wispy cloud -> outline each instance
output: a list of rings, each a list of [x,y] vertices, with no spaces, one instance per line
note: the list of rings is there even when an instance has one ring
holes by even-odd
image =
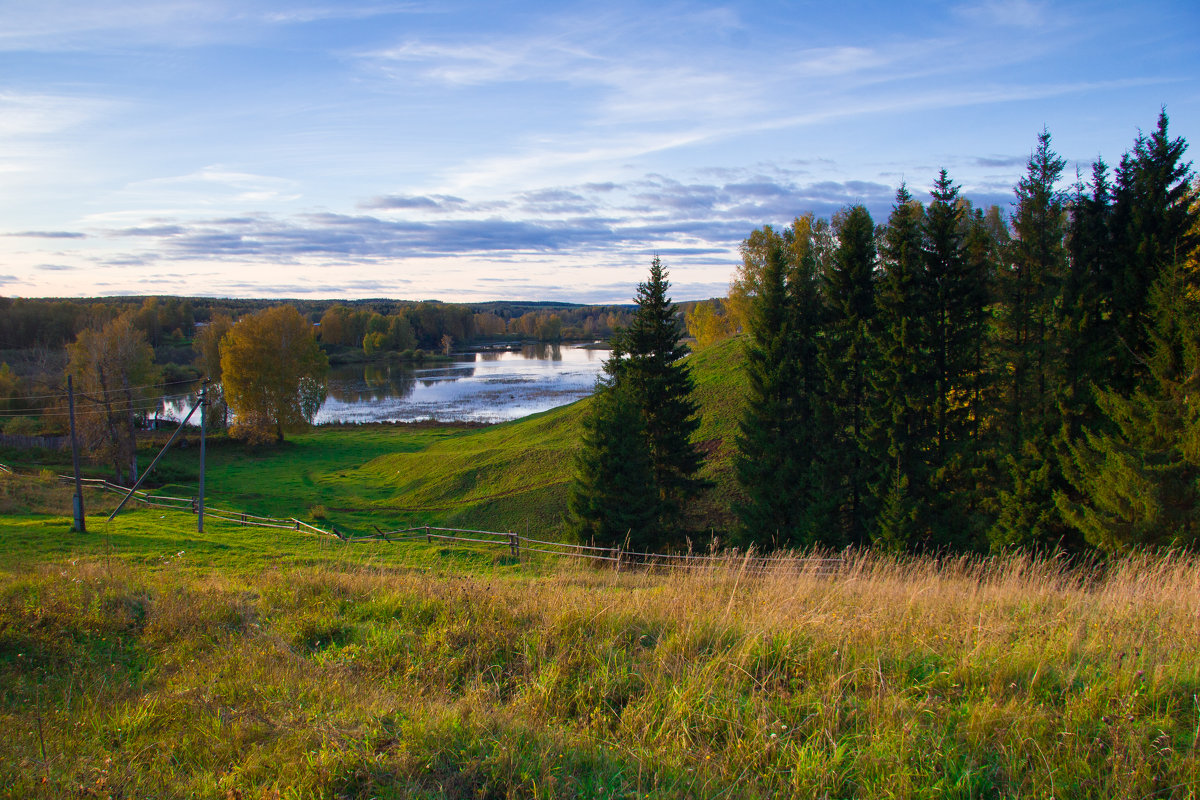
[[[393,209],[445,212],[460,210],[467,206],[467,202],[462,198],[449,195],[383,195],[359,203],[357,207],[368,210],[375,209],[379,210]]]
[[[236,2],[232,0],[115,0],[101,4],[85,0],[40,0],[35,3],[7,3],[4,10],[4,25],[0,27],[0,50],[54,52],[120,48],[132,45],[195,46],[225,42],[245,43],[253,40],[257,29],[266,30],[273,26],[290,25],[294,26],[338,20],[358,20],[416,12],[429,13],[437,8],[426,3],[356,3],[297,5],[286,0],[259,2]]]
[[[45,239],[81,239],[88,238],[86,234],[80,232],[70,231],[24,231],[4,234],[4,236]]]
[[[102,111],[111,107],[111,103],[93,98],[56,94],[7,91],[0,89],[0,138],[35,137],[53,134],[78,126],[98,116]]]

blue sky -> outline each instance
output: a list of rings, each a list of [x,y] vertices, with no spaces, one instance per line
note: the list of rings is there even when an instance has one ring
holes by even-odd
[[[159,294],[271,297],[505,299],[627,302],[656,252],[668,267],[677,300],[723,295],[738,262],[737,245],[753,228],[810,211],[825,216],[850,203],[863,203],[883,222],[901,180],[921,199],[943,166],[974,202],[1007,206],[1040,129],[1049,128],[1057,151],[1086,173],[1097,155],[1114,164],[1166,106],[1174,135],[1200,136],[1200,13],[1192,2],[1064,3],[1005,0],[978,2],[513,3],[221,0],[0,0],[0,296]]]

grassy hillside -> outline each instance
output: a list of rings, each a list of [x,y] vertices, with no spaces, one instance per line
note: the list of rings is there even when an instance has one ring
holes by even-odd
[[[745,575],[737,560],[681,576],[620,572],[549,563],[517,565],[501,555],[378,542],[356,544],[215,523],[200,537],[190,515],[141,509],[72,536],[67,517],[35,513],[34,504],[58,502],[48,481],[29,502],[28,480],[0,476],[0,496],[10,500],[0,529],[0,797],[309,798],[657,798],[1194,798],[1200,782],[1200,564],[1192,557],[1152,557],[1098,571],[1071,572],[1059,562],[855,558],[832,580],[782,559],[770,575]]]
[[[206,489],[212,502],[270,515],[306,517],[315,507],[325,523],[356,532],[429,524],[514,531],[543,536],[560,536],[572,463],[580,435],[580,421],[589,400],[487,429],[440,426],[369,426],[361,428],[325,428],[293,437],[282,446],[249,450],[235,443],[224,443],[211,449]],[[740,344],[729,340],[690,357],[703,419],[696,440],[710,457],[704,473],[715,485],[692,508],[693,527],[698,530],[721,529],[729,523],[729,502],[733,486],[731,463],[741,390]],[[197,455],[195,446],[171,453],[164,462],[165,474],[180,480],[164,489],[189,495],[195,492]]]

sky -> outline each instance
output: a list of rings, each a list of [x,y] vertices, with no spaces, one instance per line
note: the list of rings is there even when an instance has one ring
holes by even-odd
[[[51,297],[109,295],[629,302],[655,254],[665,263],[676,301],[722,296],[739,263],[738,245],[755,228],[862,203],[882,223],[901,181],[922,200],[942,167],[974,203],[1011,209],[1014,188],[1043,127],[1068,165],[1064,188],[1099,157],[1114,165],[1165,107],[1175,136],[1200,137],[1200,5],[1190,2],[831,2],[389,2],[385,0],[0,0],[0,296]]]

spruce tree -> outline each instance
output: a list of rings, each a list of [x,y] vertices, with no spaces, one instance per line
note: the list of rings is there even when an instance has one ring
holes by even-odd
[[[1190,204],[1192,170],[1190,162],[1182,161],[1188,145],[1183,138],[1169,138],[1167,114],[1163,111],[1154,132],[1148,136],[1139,135],[1132,150],[1125,154],[1118,169],[1115,204],[1112,220],[1114,241],[1119,269],[1114,275],[1113,296],[1113,320],[1119,344],[1113,379],[1114,388],[1129,393],[1149,377],[1140,356],[1148,351],[1152,324],[1149,294],[1161,271],[1190,254],[1195,241],[1195,224],[1199,211]]]
[[[626,390],[619,386],[600,386],[593,396],[590,409],[583,421],[582,446],[575,459],[575,473],[568,497],[567,527],[578,541],[642,551],[655,548],[659,542],[658,528],[659,500],[655,486],[649,446],[641,410]]]
[[[659,498],[659,523],[665,537],[683,532],[683,504],[707,484],[697,476],[704,458],[691,439],[699,426],[698,403],[692,398],[693,382],[689,366],[683,359],[688,350],[682,341],[682,327],[676,307],[667,294],[670,285],[659,258],[655,257],[651,265],[649,280],[638,285],[635,301],[637,307],[631,326],[614,337],[614,352],[604,367],[613,384],[626,392],[641,413],[649,447],[655,487]]]
[[[929,346],[932,423],[930,450],[935,519],[926,546],[967,549],[976,545],[984,523],[978,513],[979,501],[975,475],[980,443],[974,437],[977,432],[972,415],[972,399],[978,396],[979,384],[984,378],[979,361],[983,348],[988,291],[967,256],[964,245],[966,208],[959,196],[959,189],[942,169],[933,189],[924,222],[924,254],[926,293],[929,304],[924,316]]]
[[[1114,289],[1117,264],[1113,236],[1113,191],[1109,182],[1107,165],[1102,159],[1093,163],[1090,188],[1077,180],[1069,204],[1069,220],[1067,232],[1068,270],[1063,292],[1062,327],[1063,372],[1061,400],[1067,436],[1073,439],[1093,417],[1096,408],[1091,387],[1093,381],[1106,385],[1111,384],[1119,347],[1114,325]]]
[[[1061,394],[1064,383],[1064,321],[1062,296],[1067,279],[1067,214],[1065,194],[1056,188],[1066,162],[1050,149],[1050,133],[1043,131],[1016,190],[1017,202],[1012,224],[1014,233],[998,283],[994,373],[1002,380],[999,421],[1002,437],[999,460],[1005,466],[998,498],[998,518],[988,535],[994,549],[1017,545],[1053,546],[1061,543],[1068,530],[1058,515],[1052,494],[1063,487],[1053,444],[1062,430]]]
[[[743,259],[760,261],[753,269],[758,278],[757,289],[747,308],[744,359],[748,396],[739,429],[734,469],[744,499],[734,504],[739,523],[739,540],[746,544],[760,544],[790,540],[799,526],[798,513],[803,509],[796,495],[800,453],[792,441],[799,431],[799,420],[794,419],[796,384],[795,343],[788,306],[786,253],[783,238],[768,226],[753,232],[742,245]]]
[[[826,479],[828,441],[823,412],[823,379],[816,349],[822,318],[812,217],[801,217],[781,236],[768,226],[754,232],[742,246],[746,274],[758,275],[756,292],[749,303],[745,347],[748,396],[739,428],[735,473],[744,499],[734,505],[739,522],[739,540],[746,545],[803,547],[815,544],[836,545],[841,543],[831,522],[831,504]]]
[[[831,478],[839,509],[838,523],[845,541],[859,545],[866,543],[873,516],[870,487],[871,480],[866,431],[870,386],[868,377],[874,367],[875,285],[876,248],[874,223],[865,207],[857,205],[835,218],[834,227],[837,244],[821,277],[828,310],[822,340],[821,356],[833,424]]]
[[[1086,432],[1084,438],[1071,444],[1067,474],[1077,491],[1073,497],[1062,491],[1055,497],[1065,518],[1095,546],[1106,551],[1120,552],[1143,546],[1200,546],[1200,416],[1195,399],[1200,391],[1200,285],[1194,261],[1189,265],[1178,263],[1165,269],[1149,294],[1155,322],[1149,335],[1152,355],[1144,360],[1148,383],[1128,397],[1113,389],[1097,390],[1097,401],[1109,425]]]
[[[928,470],[923,453],[929,432],[929,393],[927,388],[927,333],[922,323],[929,304],[923,254],[923,208],[901,184],[885,231],[881,251],[882,270],[876,295],[876,363],[871,375],[873,402],[868,411],[868,435],[874,463],[878,466],[871,489],[882,507],[871,539],[878,545],[893,550],[905,550],[921,537],[920,530],[927,524]]]

